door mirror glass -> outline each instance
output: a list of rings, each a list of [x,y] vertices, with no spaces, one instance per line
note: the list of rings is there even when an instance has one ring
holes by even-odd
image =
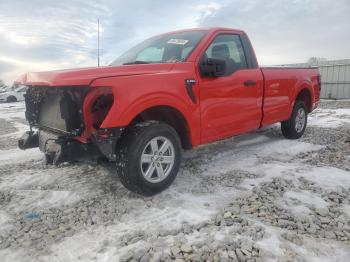
[[[222,76],[226,74],[226,61],[222,59],[212,58],[208,58],[203,60],[200,62],[200,69],[201,73],[203,76],[212,77],[217,77]]]

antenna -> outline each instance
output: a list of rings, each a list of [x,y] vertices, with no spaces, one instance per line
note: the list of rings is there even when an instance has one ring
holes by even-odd
[[[97,29],[98,36],[97,43],[98,41],[97,45],[98,43],[97,55],[98,63],[98,67],[100,67],[100,41],[99,26],[99,18],[98,21],[98,31]]]

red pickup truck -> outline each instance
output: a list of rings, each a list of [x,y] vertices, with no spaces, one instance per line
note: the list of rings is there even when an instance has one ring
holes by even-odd
[[[180,165],[182,151],[204,144],[260,128],[280,121],[282,132],[286,138],[295,139],[301,137],[305,130],[307,122],[307,115],[318,105],[320,90],[320,76],[316,68],[260,68],[248,37],[244,31],[224,28],[211,29],[195,29],[178,31],[155,36],[137,45],[115,60],[110,66],[102,67],[25,74],[17,82],[29,87],[25,96],[26,116],[31,128],[19,141],[19,147],[23,149],[37,147],[45,153],[47,162],[55,164],[85,156],[103,157],[117,163],[117,173],[123,185],[132,191],[147,195],[151,195],[161,191],[170,185],[177,175]]]

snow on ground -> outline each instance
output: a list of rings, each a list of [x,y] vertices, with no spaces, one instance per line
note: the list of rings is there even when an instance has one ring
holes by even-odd
[[[284,194],[284,197],[294,200],[299,200],[303,206],[311,205],[318,208],[324,208],[328,206],[327,202],[323,200],[323,199],[315,195],[308,191],[297,191],[299,192],[293,191],[289,191]]]
[[[127,261],[131,260],[154,261],[164,261],[179,258],[187,260],[223,259],[244,261],[248,259],[268,261],[287,260],[320,261],[345,261],[350,255],[350,187],[349,159],[350,111],[350,102],[329,102],[323,101],[320,108],[309,117],[309,126],[303,139],[297,140],[286,140],[281,137],[278,125],[185,152],[182,166],[176,180],[169,189],[153,197],[142,197],[128,192],[118,181],[113,165],[85,163],[65,164],[59,167],[46,166],[41,153],[36,149],[21,151],[16,148],[16,139],[26,130],[23,103],[0,104],[0,256],[2,261]]]
[[[350,124],[350,109],[316,109],[314,115],[310,116],[310,120],[309,125],[314,126],[316,126],[326,128],[337,128],[341,126],[345,123],[346,123]]]
[[[25,151],[22,151],[16,148],[17,149],[1,150],[0,151],[0,164],[15,164],[21,162],[23,162],[23,159],[28,160],[42,159],[42,154],[39,153],[37,149],[29,149]]]
[[[25,106],[24,102],[18,102],[16,103],[0,103],[0,118],[7,119],[25,119]]]

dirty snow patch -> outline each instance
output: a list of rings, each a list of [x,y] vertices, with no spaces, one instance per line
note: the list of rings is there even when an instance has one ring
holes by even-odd
[[[309,116],[308,125],[313,126],[315,126],[325,128],[337,128],[344,125],[344,124],[349,123],[350,125],[350,109],[317,109],[315,113]]]
[[[43,158],[43,154],[37,148],[33,148],[33,149],[22,150],[18,149],[0,150],[0,165],[11,164],[21,163],[24,161],[34,160],[38,160]]]
[[[337,168],[331,167],[319,167],[315,168],[311,168],[302,172],[298,172],[297,175],[313,182],[318,185],[328,189],[333,189],[338,187],[342,187],[345,185],[349,185],[350,183],[350,173],[346,171]]]
[[[303,191],[294,192],[296,191],[289,191],[284,194],[284,196],[285,198],[294,200],[294,199],[298,200],[302,203],[315,208],[324,208],[328,206],[327,202],[325,201],[320,197],[316,195],[311,193],[312,192],[301,190]]]

